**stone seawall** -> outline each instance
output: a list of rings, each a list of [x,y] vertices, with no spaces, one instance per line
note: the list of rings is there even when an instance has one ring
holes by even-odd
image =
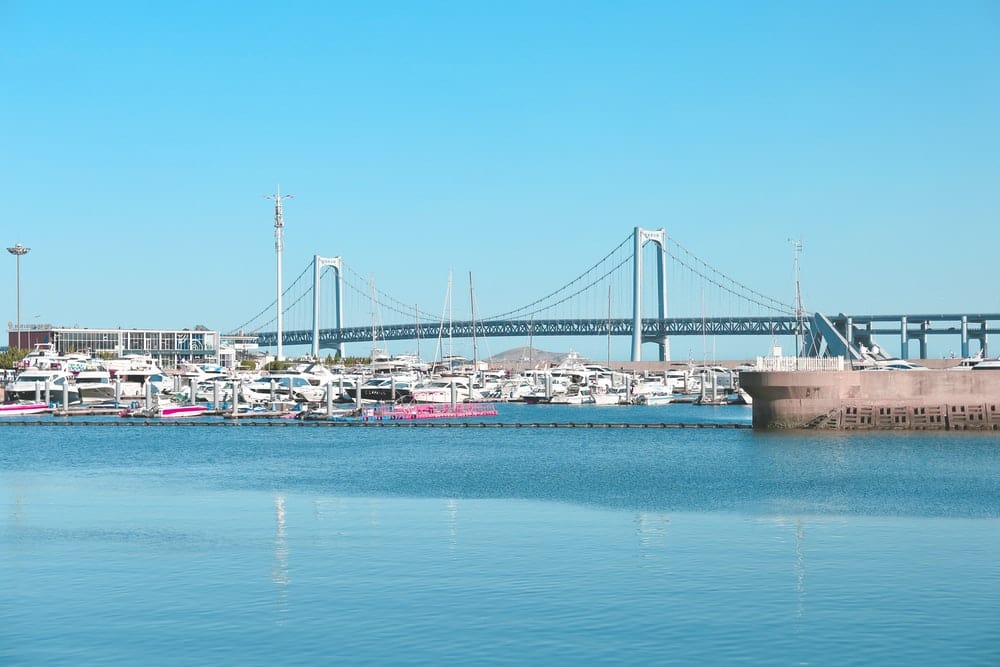
[[[753,428],[758,429],[936,430],[1000,430],[1000,371],[944,370],[920,371],[751,372],[741,373],[740,384],[753,398]]]

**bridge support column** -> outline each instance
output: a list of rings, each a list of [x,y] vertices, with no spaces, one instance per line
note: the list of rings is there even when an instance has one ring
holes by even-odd
[[[900,347],[900,358],[905,359],[909,359],[909,345],[907,325],[907,316],[902,316],[900,324],[900,334],[901,338]]]
[[[967,316],[963,315],[961,318],[961,356],[963,359],[969,357],[969,345],[968,322]]]
[[[664,239],[659,244],[659,251],[657,255],[657,268],[658,278],[657,282],[658,290],[658,313],[659,319],[663,322],[667,316],[667,292],[666,261],[665,234],[664,230],[660,230],[664,234]],[[665,362],[670,360],[670,353],[669,338],[665,334],[658,337],[657,342],[659,350],[659,360]]]
[[[633,284],[633,332],[631,361],[641,361],[641,347],[643,340],[642,313],[642,248],[646,242],[651,241],[659,246],[657,263],[658,316],[662,322],[667,316],[666,253],[666,234],[664,229],[654,230],[645,230],[637,226],[634,231]],[[669,338],[665,335],[655,337],[654,341],[658,344],[660,361],[670,361]]]
[[[313,316],[312,349],[312,356],[317,359],[319,358],[320,333],[319,335],[321,285],[320,280],[322,268],[326,266],[334,267],[336,274],[336,304],[335,325],[338,332],[342,332],[343,324],[343,288],[342,257],[324,258],[317,255],[314,257]],[[341,360],[345,355],[344,344],[341,336],[337,347]]]

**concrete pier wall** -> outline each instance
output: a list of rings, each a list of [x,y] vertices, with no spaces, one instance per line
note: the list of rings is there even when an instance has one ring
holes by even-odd
[[[906,430],[1000,430],[1000,371],[946,370],[919,371],[750,372],[741,373],[740,384],[753,398],[753,428],[758,429],[785,429]]]

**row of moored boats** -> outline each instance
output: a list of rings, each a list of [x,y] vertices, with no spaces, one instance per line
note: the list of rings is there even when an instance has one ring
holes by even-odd
[[[359,368],[330,367],[312,361],[292,362],[284,370],[267,372],[235,370],[208,364],[188,364],[167,372],[148,355],[127,355],[113,359],[98,359],[86,354],[58,354],[50,345],[39,345],[20,362],[17,373],[4,384],[4,402],[0,414],[22,414],[42,411],[54,405],[122,408],[141,415],[186,415],[209,409],[264,410],[292,406],[355,405],[376,402],[457,404],[482,401],[593,405],[661,405],[674,402],[717,404],[748,402],[738,386],[738,374],[725,368],[708,366],[676,368],[655,376],[635,376],[587,361],[572,353],[561,363],[514,373],[491,369],[454,357],[432,366],[411,355],[391,356],[375,353],[370,364]]]

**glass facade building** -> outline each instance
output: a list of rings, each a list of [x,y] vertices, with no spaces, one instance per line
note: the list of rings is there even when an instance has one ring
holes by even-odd
[[[164,369],[176,366],[181,362],[204,363],[219,363],[221,337],[219,332],[207,330],[111,329],[33,327],[28,332],[22,325],[22,345],[29,350],[39,343],[51,343],[59,353],[82,352],[88,351],[94,355],[108,354],[116,356],[131,354],[151,355]],[[10,332],[11,344],[16,346],[16,332]]]

